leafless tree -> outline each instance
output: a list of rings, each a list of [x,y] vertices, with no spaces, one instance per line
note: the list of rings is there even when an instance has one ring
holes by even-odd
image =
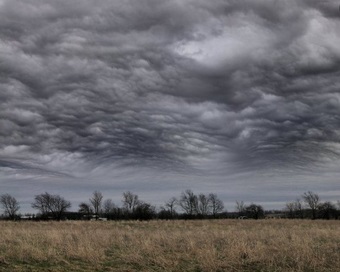
[[[295,216],[294,202],[287,202],[285,206],[285,210],[288,214],[288,218],[294,218]]]
[[[5,215],[9,217],[10,219],[14,220],[16,216],[16,214],[20,208],[19,204],[16,199],[12,196],[8,194],[4,194],[0,196],[0,203],[3,209],[4,209]]]
[[[178,204],[178,200],[174,197],[170,198],[165,204],[165,207],[168,208],[169,211],[172,217],[174,215],[176,211],[175,210],[176,205]]]
[[[184,210],[186,214],[191,216],[197,214],[198,206],[198,199],[196,195],[190,190],[189,189],[184,192],[181,195],[179,202],[180,207]]]
[[[113,202],[112,199],[106,199],[104,202],[103,207],[104,205],[104,213],[108,214],[114,212],[115,208],[116,210],[116,206]]]
[[[296,215],[296,217],[301,218],[305,217],[304,216],[303,207],[301,200],[302,199],[297,198],[293,203],[294,205],[294,211]]]
[[[92,196],[89,200],[93,208],[95,215],[97,215],[98,216],[101,212],[103,196],[101,192],[97,191],[94,191]]]
[[[302,197],[308,208],[309,207],[311,209],[312,213],[312,219],[316,219],[317,214],[317,210],[320,202],[320,199],[318,195],[310,191],[303,193]]]
[[[122,203],[123,201],[123,206],[127,212],[128,211],[130,213],[134,212],[136,207],[140,204],[140,202],[138,196],[138,195],[131,193],[133,192],[128,191],[123,193],[123,198]]]
[[[207,216],[210,212],[211,205],[210,204],[210,198],[203,194],[199,194],[198,197],[198,201],[197,208],[198,214],[202,215],[203,216]]]
[[[36,195],[34,201],[31,206],[33,206],[31,207],[40,211],[42,215],[46,216],[49,212],[53,218],[57,220],[63,219],[62,218],[63,214],[71,207],[71,203],[60,196],[58,195],[52,195],[46,192],[44,194]]]
[[[223,201],[218,198],[216,194],[211,193],[209,196],[208,201],[209,199],[209,204],[210,210],[214,217],[216,217],[218,213],[222,212],[224,209],[224,205]]]
[[[235,209],[239,216],[241,216],[245,214],[246,207],[244,201],[236,201]]]
[[[303,209],[302,204],[300,199],[296,199],[295,201],[286,203],[285,209],[288,214],[288,217],[291,218],[303,218]]]

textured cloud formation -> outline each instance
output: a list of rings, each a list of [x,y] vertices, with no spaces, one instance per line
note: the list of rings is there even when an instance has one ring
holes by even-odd
[[[228,1],[172,0],[111,1],[77,0],[73,1],[31,0],[2,0],[0,4],[0,170],[23,174],[39,172],[48,176],[80,176],[105,166],[109,168],[113,165],[165,169],[170,172],[208,172],[212,174],[264,169],[306,169],[338,160],[340,147],[340,14],[334,1],[298,1],[233,0]]]

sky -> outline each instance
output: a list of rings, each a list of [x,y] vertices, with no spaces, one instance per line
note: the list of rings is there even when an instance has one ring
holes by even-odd
[[[122,193],[129,190],[139,195],[140,199],[158,205],[188,189],[197,193],[216,193],[224,202],[227,209],[233,212],[236,200],[261,204],[268,209],[282,209],[286,202],[294,200],[306,191],[317,192],[323,201],[337,201],[340,197],[340,15],[338,1],[316,0],[285,1],[253,0],[56,0],[0,0],[0,194],[10,193],[21,203],[22,211],[28,211],[35,195],[47,192],[60,195],[72,202],[74,211],[81,201],[87,201],[95,189],[101,191],[105,198],[112,198],[117,205],[121,204]]]

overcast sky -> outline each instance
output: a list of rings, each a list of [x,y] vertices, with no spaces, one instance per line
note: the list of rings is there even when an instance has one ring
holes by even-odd
[[[158,205],[190,188],[196,193],[217,193],[232,212],[236,200],[259,203],[266,208],[283,208],[285,202],[294,200],[307,190],[319,193],[321,200],[340,200],[340,14],[338,1],[316,0],[285,1],[255,0],[61,0],[0,0],[0,193],[10,193],[22,203],[23,210],[29,210],[34,195],[46,192],[61,195],[72,202],[75,211],[80,201],[86,201],[94,190],[101,190],[106,198],[111,198],[120,206],[123,191],[131,190],[139,195],[141,199]]]

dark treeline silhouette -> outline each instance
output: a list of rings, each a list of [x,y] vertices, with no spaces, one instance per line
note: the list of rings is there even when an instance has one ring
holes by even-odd
[[[253,203],[247,206],[245,205],[243,201],[239,202],[237,200],[235,208],[237,210],[238,218],[243,219],[251,218],[252,219],[261,219],[265,217],[265,211],[261,205],[257,205]]]
[[[286,203],[286,206],[284,210],[287,218],[297,218],[304,219],[302,218],[321,219],[340,219],[340,200],[337,201],[337,205],[332,203],[328,201],[324,202],[321,202],[319,195],[313,192],[309,191],[301,195],[301,198],[298,198],[294,201]]]
[[[3,210],[2,219],[15,220],[97,220],[140,220],[163,219],[169,220],[174,219],[204,219],[227,218],[250,219],[276,218],[303,219],[340,219],[340,201],[335,204],[329,201],[321,202],[319,195],[310,191],[303,193],[301,197],[291,202],[287,202],[283,210],[266,210],[260,205],[252,203],[247,205],[242,201],[236,201],[235,212],[227,212],[224,208],[224,203],[215,193],[205,194],[196,194],[191,190],[185,190],[178,198],[173,197],[166,201],[163,206],[157,208],[150,203],[139,199],[139,196],[128,190],[122,194],[121,206],[116,205],[111,199],[105,199],[100,191],[94,191],[87,201],[79,204],[76,212],[70,210],[71,206],[71,202],[58,195],[53,195],[47,192],[35,196],[33,201],[30,206],[39,212],[36,214],[27,214],[23,215],[19,214],[20,206],[18,201],[12,196],[8,194],[0,195],[0,206]]]

